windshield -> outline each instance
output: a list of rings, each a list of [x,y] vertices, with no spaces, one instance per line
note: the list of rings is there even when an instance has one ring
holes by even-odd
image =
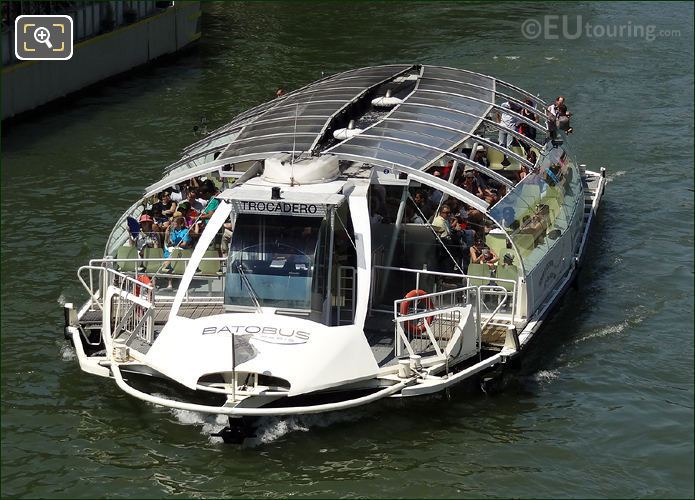
[[[232,240],[225,290],[225,304],[232,305],[254,306],[257,300],[260,306],[297,309],[311,309],[311,287],[315,266],[316,252],[320,226],[323,219],[318,217],[295,217],[268,215],[240,214],[237,218]]]

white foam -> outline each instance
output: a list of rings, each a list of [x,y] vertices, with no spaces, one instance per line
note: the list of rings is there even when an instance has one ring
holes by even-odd
[[[545,57],[543,58],[549,61],[554,60],[557,58],[550,56],[552,57]]]
[[[559,378],[560,374],[559,370],[555,369],[551,370],[541,370],[537,372],[533,375],[533,379],[537,382],[548,382]]]
[[[60,306],[64,306],[66,302],[66,298],[64,294],[62,292],[57,299],[57,301]]]
[[[228,420],[226,416],[222,415],[208,414],[187,410],[171,408],[170,410],[173,416],[182,424],[200,426],[200,432],[207,437],[211,443],[222,442],[222,438],[210,435],[219,431],[228,424]],[[158,396],[163,397],[163,395]]]
[[[71,361],[75,360],[77,356],[75,350],[71,345],[67,344],[63,344],[61,347],[61,357],[63,361]]]
[[[628,326],[634,326],[640,324],[644,319],[644,314],[635,313],[633,316],[631,316],[619,323],[602,327],[574,341],[575,345],[590,339],[599,338],[622,333]]]
[[[606,179],[606,183],[611,182],[617,178],[621,176],[626,174],[626,171],[616,171],[609,174]]]
[[[516,60],[520,58],[520,56],[505,56],[506,59],[511,60]]]

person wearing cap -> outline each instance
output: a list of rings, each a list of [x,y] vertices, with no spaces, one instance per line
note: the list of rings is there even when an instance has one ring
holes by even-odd
[[[474,156],[473,161],[485,167],[488,167],[488,162],[485,147],[482,145],[478,145]]]

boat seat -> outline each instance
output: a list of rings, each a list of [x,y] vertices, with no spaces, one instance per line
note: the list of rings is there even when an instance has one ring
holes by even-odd
[[[510,165],[503,167],[504,170],[517,172],[521,170],[521,162],[511,157],[509,159]],[[514,146],[509,149],[523,158],[526,158],[526,154],[521,146]]]
[[[496,277],[499,279],[507,279],[516,281],[518,277],[518,268],[514,265],[503,265],[501,264],[497,266],[496,273]],[[514,286],[513,283],[505,282],[497,282],[498,285],[504,287],[508,291],[513,291]]]
[[[145,272],[149,274],[153,274],[157,272],[160,268],[163,262],[163,248],[152,248],[146,247],[143,254],[144,260]],[[152,259],[161,259],[159,260],[150,260]]]
[[[469,264],[467,274],[473,276],[479,276],[482,278],[474,278],[472,277],[468,278],[468,286],[478,286],[487,285],[490,281],[491,270],[487,264],[473,263]]]
[[[221,269],[221,260],[204,260],[207,258],[213,258],[218,259],[219,255],[217,251],[213,250],[207,250],[204,255],[198,267],[199,271],[197,274],[209,276],[217,276]]]
[[[124,261],[119,259],[136,259],[139,257],[136,246],[122,246],[118,248],[116,262],[117,267],[118,271],[123,272],[135,272],[137,267],[137,260]]]
[[[508,250],[506,247],[507,240],[504,234],[491,233],[486,235],[485,240],[486,245],[498,256],[501,261],[503,256]]]
[[[504,154],[500,151],[491,146],[487,148],[487,156],[489,167],[493,170],[504,170],[506,167],[501,164],[504,159]]]
[[[515,245],[517,246],[520,252],[523,256],[527,255],[531,253],[535,247],[535,243],[534,236],[530,234],[525,234],[517,234],[513,237]]]
[[[548,205],[551,215],[552,221],[555,221],[561,214],[561,204],[559,200],[555,197],[544,198],[545,203]]]
[[[177,258],[190,259],[192,254],[192,250],[179,248],[176,248],[171,251],[170,258]],[[171,262],[171,266],[173,267],[173,274],[179,275],[183,275],[187,266],[188,262],[183,260]]]
[[[521,188],[520,199],[523,200],[524,204],[529,207],[535,207],[541,198],[541,190],[540,186],[536,183],[524,183],[520,186]]]

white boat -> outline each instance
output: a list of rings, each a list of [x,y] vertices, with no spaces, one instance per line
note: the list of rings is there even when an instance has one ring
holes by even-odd
[[[111,379],[126,393],[155,405],[230,416],[230,425],[221,436],[233,441],[242,417],[319,413],[346,409],[388,398],[414,397],[438,392],[466,381],[476,381],[524,353],[555,304],[577,276],[605,185],[605,170],[591,171],[574,160],[563,132],[549,134],[543,99],[496,78],[464,70],[424,65],[388,65],[357,69],[330,76],[247,111],[190,146],[116,223],[102,257],[80,268],[77,275],[90,297],[81,307],[65,304],[65,335],[74,345],[82,371]],[[149,216],[153,197],[165,190],[184,191],[191,178],[206,184],[215,201],[195,243],[172,249],[167,263],[160,248],[137,248],[128,222]],[[444,206],[458,213],[463,232],[434,219]],[[471,238],[484,242],[471,253]]]

